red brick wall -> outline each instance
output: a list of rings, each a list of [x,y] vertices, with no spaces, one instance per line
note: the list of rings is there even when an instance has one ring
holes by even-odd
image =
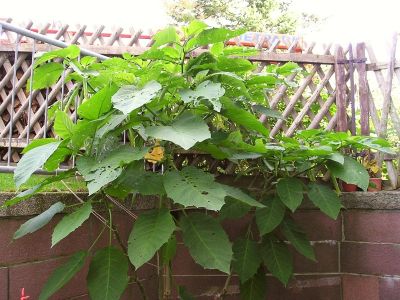
[[[336,222],[315,210],[303,210],[295,214],[295,219],[305,230],[315,246],[318,263],[310,262],[299,255],[295,254],[295,276],[286,289],[273,277],[268,276],[267,284],[268,300],[396,300],[400,300],[400,208],[370,210],[353,208],[343,212]],[[57,219],[40,231],[13,242],[11,240],[13,233],[28,217],[0,217],[0,299],[18,299],[22,286],[31,299],[37,299],[41,288],[52,270],[64,261],[68,255],[78,250],[87,249],[95,239],[100,227],[96,219],[89,220],[66,240],[50,249],[50,236]],[[188,291],[195,295],[197,299],[213,299],[212,294],[220,290],[227,276],[216,271],[205,271],[193,262],[184,246],[180,243],[177,256],[173,263],[174,273],[173,279],[176,284],[187,286]],[[87,265],[77,277],[58,293],[53,299],[88,299],[85,287]],[[148,265],[139,275],[148,291],[150,300],[157,300],[158,281],[155,267]],[[125,215],[117,213],[115,219],[125,241],[131,229],[132,221]],[[230,237],[245,232],[247,225],[243,222],[224,222]],[[234,276],[228,288],[230,295],[225,299],[238,299],[238,281]],[[123,299],[139,299],[135,285],[130,285]],[[100,241],[98,248],[107,245],[107,233]]]

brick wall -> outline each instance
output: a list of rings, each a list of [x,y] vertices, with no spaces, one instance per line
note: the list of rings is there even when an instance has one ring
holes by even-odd
[[[400,300],[400,193],[392,192],[378,193],[357,193],[345,195],[343,199],[347,208],[335,222],[307,205],[295,215],[296,221],[304,228],[315,247],[318,263],[313,263],[295,253],[295,276],[286,289],[272,277],[268,275],[267,284],[268,300],[379,300]],[[14,231],[33,214],[46,206],[62,195],[43,195],[33,201],[41,205],[26,204],[8,211],[0,211],[0,290],[0,299],[18,299],[22,286],[31,299],[37,299],[42,287],[52,270],[65,261],[66,257],[75,251],[89,248],[100,229],[97,219],[90,219],[67,239],[50,249],[50,236],[59,216],[43,229],[16,241],[11,242]],[[216,271],[202,270],[189,256],[185,247],[180,243],[178,247],[178,253],[173,263],[174,273],[173,279],[176,284],[184,285],[198,299],[213,299],[213,294],[223,286],[227,276]],[[88,299],[85,287],[86,267],[70,283],[51,299]],[[138,274],[148,291],[150,300],[157,299],[158,282],[157,271],[154,266],[148,265]],[[116,212],[114,218],[123,238],[126,242],[133,222],[124,214]],[[247,229],[246,219],[242,222],[225,222],[224,225],[230,236],[238,235]],[[228,288],[229,296],[225,299],[238,299],[238,280],[234,276]],[[139,299],[136,285],[131,284],[125,294],[123,299]],[[97,248],[107,245],[107,235],[105,232]]]

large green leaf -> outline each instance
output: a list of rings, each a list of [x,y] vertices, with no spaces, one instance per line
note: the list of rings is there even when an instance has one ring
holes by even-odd
[[[19,229],[14,233],[13,239],[17,239],[22,237],[26,235],[27,234],[32,233],[36,231],[44,226],[50,222],[50,221],[54,216],[56,214],[63,211],[64,207],[65,207],[63,203],[59,202],[57,202],[51,206],[45,211],[37,216],[34,217],[29,220],[21,225]]]
[[[34,79],[32,83],[32,88],[35,90],[44,89],[42,88],[50,87],[56,83],[60,77],[64,69],[63,65],[59,63],[51,62],[46,64],[42,65],[35,69],[33,76]],[[30,80],[27,85],[29,88],[30,84]]]
[[[240,298],[243,300],[263,300],[265,299],[266,289],[266,277],[264,269],[260,267],[255,275],[251,278],[245,282],[240,284]]]
[[[189,166],[180,171],[173,171],[167,172],[164,176],[164,186],[168,196],[176,203],[183,204],[181,205],[188,206],[203,207],[212,210],[220,210],[225,203],[224,199],[227,194],[220,184],[216,183],[212,174],[206,173],[199,169],[191,166]]]
[[[245,282],[255,275],[262,261],[261,255],[260,255],[257,242],[249,239],[244,239],[240,238],[235,241],[233,245],[233,255],[232,268],[239,276],[241,284]]]
[[[48,171],[55,171],[63,161],[65,161],[67,157],[71,155],[73,152],[72,150],[66,147],[62,147],[60,146],[48,159],[44,165],[43,168]]]
[[[293,272],[293,267],[292,256],[287,246],[283,243],[278,241],[272,236],[265,236],[263,240],[262,247],[262,256],[265,263],[269,271],[286,286]]]
[[[243,140],[242,135],[240,131],[232,131],[226,139],[220,142],[219,145],[223,147],[235,149],[235,150],[240,151],[254,153],[266,153],[267,151],[266,145],[264,145],[263,141],[260,139],[256,140],[255,144],[254,145],[246,143]]]
[[[128,255],[130,260],[135,267],[137,269],[150,260],[161,247],[164,244],[168,241],[175,229],[175,224],[171,215],[167,209],[161,208],[163,209],[157,209],[140,215],[134,225],[128,241]]]
[[[236,199],[230,197],[226,197],[225,203],[222,207],[219,213],[219,218],[220,220],[229,219],[237,219],[242,217],[247,214],[250,210],[251,208],[252,207]]]
[[[256,66],[252,64],[249,60],[240,58],[230,58],[223,56],[222,56],[218,58],[218,61],[217,66],[219,70],[226,72],[244,72],[254,70]]]
[[[52,273],[47,281],[44,286],[39,296],[39,300],[47,300],[55,293],[59,290],[74,277],[74,275],[80,271],[83,268],[85,260],[87,256],[87,252],[83,251],[78,251],[69,258],[68,261],[59,267]]]
[[[368,173],[364,167],[359,163],[355,160],[350,157],[346,156],[345,155],[343,164],[333,161],[328,161],[327,164],[328,168],[332,175],[345,181],[346,183],[355,184],[361,188],[365,191],[367,190],[369,183],[369,177]]]
[[[181,90],[179,93],[185,103],[193,102],[197,103],[200,100],[204,99],[210,101],[214,108],[214,110],[219,112],[221,109],[221,103],[219,100],[220,97],[224,95],[225,91],[223,87],[222,87],[220,83],[215,83],[207,80],[199,84],[194,90],[188,89]]]
[[[172,26],[170,26],[156,33],[153,37],[154,42],[153,47],[157,47],[170,43],[178,43],[179,41],[179,37],[177,33],[175,28]]]
[[[314,203],[314,205],[321,209],[322,213],[323,212],[333,219],[337,219],[341,208],[342,207],[340,199],[336,193],[330,188],[326,186],[314,183],[310,183],[308,187],[309,188],[308,192],[308,196],[310,200]]]
[[[282,228],[281,226],[282,231],[285,236],[291,243],[297,251],[303,255],[311,260],[316,261],[314,250],[306,236],[304,232],[296,225],[292,219],[286,218],[282,223]]]
[[[162,264],[167,264],[172,260],[176,253],[177,247],[177,241],[175,235],[171,235],[171,236],[168,241],[162,247],[160,253],[160,257]]]
[[[111,99],[112,95],[117,91],[117,87],[114,85],[107,85],[96,93],[89,99],[83,102],[78,108],[78,112],[79,116],[86,119],[93,120],[97,119],[101,116],[106,113],[112,108]]]
[[[232,38],[240,35],[246,32],[246,30],[244,29],[231,30],[223,28],[210,28],[212,29],[207,29],[199,33],[196,39],[196,45],[198,46],[202,46],[226,41]]]
[[[112,102],[115,108],[119,110],[124,114],[129,114],[134,110],[141,107],[149,102],[156,97],[158,93],[162,87],[158,82],[153,80],[148,82],[147,84],[140,89],[133,85],[129,85],[121,87],[112,97]]]
[[[19,187],[28,180],[33,173],[38,169],[42,167],[47,160],[57,149],[61,142],[62,141],[56,141],[58,142],[53,142],[42,145],[35,148],[26,153],[21,159],[18,163],[16,168],[14,172],[14,178],[16,186]]]
[[[184,243],[188,248],[191,255],[197,263],[206,269],[216,269],[226,273],[230,273],[230,266],[232,258],[232,247],[227,235],[219,223],[213,217],[200,213],[193,213],[186,216],[182,217],[180,224],[183,234]]]
[[[241,189],[226,185],[221,184],[221,187],[226,191],[227,195],[228,196],[250,206],[261,208],[265,207],[265,205],[264,205],[253,198],[248,194],[242,191]]]
[[[74,212],[70,214],[65,216],[56,226],[53,232],[52,237],[52,247],[67,236],[74,231],[86,221],[89,217],[92,211],[92,206],[90,200],[89,202],[84,203],[81,207]]]
[[[278,119],[284,119],[282,115],[279,111],[267,108],[265,106],[261,105],[253,105],[253,109],[263,114],[268,117]]]
[[[126,287],[129,279],[128,274],[129,263],[127,258],[122,251],[112,246],[110,246],[97,251],[92,260],[89,267],[89,271],[87,277],[87,282],[90,298],[98,300],[111,300],[120,299],[120,298]]]
[[[289,209],[293,212],[298,208],[301,203],[303,199],[303,187],[302,183],[299,179],[295,178],[284,178],[279,180],[276,186],[277,192],[280,199]]]
[[[231,120],[238,124],[243,126],[248,129],[253,130],[264,135],[264,136],[268,136],[269,132],[268,131],[255,115],[244,109],[235,104],[233,101],[226,97],[221,97],[220,100],[223,105],[222,114]]]
[[[200,142],[210,138],[211,136],[209,129],[207,125],[200,116],[195,115],[188,112],[185,112],[180,116],[169,126],[155,126],[147,127],[145,131],[147,135],[158,139],[170,141],[178,145],[187,150],[194,146],[198,142]]]
[[[64,139],[70,138],[72,134],[74,129],[74,125],[72,121],[68,115],[63,111],[57,111],[55,115],[54,128],[56,134],[60,137]]]
[[[23,149],[21,153],[24,154],[37,147],[54,142],[55,142],[59,141],[55,138],[40,138],[42,139],[37,139],[31,140],[27,146]]]
[[[278,197],[275,197],[267,203],[267,207],[259,209],[257,209],[255,214],[256,216],[256,222],[261,235],[264,235],[273,231],[282,221],[284,217],[285,213],[285,207],[279,199]]]
[[[47,52],[43,54],[35,60],[35,67],[49,60],[51,60],[55,58],[66,58],[73,59],[78,57],[80,53],[80,48],[76,45],[73,44],[63,49],[59,49]]]

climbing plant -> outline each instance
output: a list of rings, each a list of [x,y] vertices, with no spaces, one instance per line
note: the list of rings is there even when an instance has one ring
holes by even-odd
[[[282,115],[268,107],[266,92],[286,82],[285,78],[299,67],[295,64],[273,65],[257,73],[257,63],[252,63],[245,57],[258,53],[255,49],[224,45],[224,41],[242,34],[243,30],[211,28],[199,21],[194,21],[179,31],[170,26],[154,35],[154,45],[138,57],[127,54],[100,62],[92,57],[81,57],[77,46],[45,53],[36,60],[32,87],[39,89],[52,85],[65,75],[65,81],[74,81],[75,89],[50,107],[49,112],[57,137],[34,140],[24,150],[14,175],[16,185],[21,187],[39,167],[54,172],[67,158],[74,157],[76,167],[47,178],[43,182],[5,202],[3,206],[10,206],[26,200],[48,184],[74,176],[82,176],[87,185],[88,197],[77,202],[55,227],[52,236],[52,246],[61,243],[93,214],[104,226],[99,235],[109,231],[109,246],[99,249],[95,242],[89,249],[75,253],[60,267],[51,274],[38,299],[47,299],[66,284],[88,262],[87,286],[91,299],[119,299],[130,282],[138,283],[144,300],[147,294],[136,273],[156,255],[167,274],[173,274],[172,264],[175,254],[178,233],[182,235],[183,242],[196,263],[206,269],[215,269],[227,274],[227,281],[218,296],[224,298],[232,274],[239,275],[241,299],[265,299],[265,274],[268,270],[286,286],[293,275],[292,248],[311,260],[316,261],[314,250],[303,231],[291,217],[306,198],[328,216],[336,220],[342,206],[338,194],[336,177],[367,190],[368,174],[358,162],[343,154],[342,148],[368,148],[391,152],[384,140],[319,130],[303,130],[292,138],[281,136],[269,138],[268,121],[264,124],[259,121],[260,114],[265,114],[271,122]],[[133,228],[127,241],[122,240],[114,223],[112,211],[115,206],[122,208],[125,200],[139,201],[137,195],[141,195],[140,201],[153,201],[153,209],[139,215],[124,209],[133,219]],[[65,212],[66,204],[57,202],[44,212],[23,224],[13,236],[18,239],[43,227],[58,213]],[[247,233],[231,241],[221,224],[224,219],[240,219],[249,214]],[[202,154],[222,165],[214,169],[205,163],[190,165],[185,157]],[[220,178],[225,172],[222,166],[234,167],[232,185],[222,184]],[[171,283],[182,299],[190,299],[186,290]],[[75,116],[67,114],[78,99],[82,99]],[[243,178],[251,177],[256,184],[238,187]],[[319,179],[328,171],[334,186]],[[169,292],[165,287],[160,297],[167,297]]]

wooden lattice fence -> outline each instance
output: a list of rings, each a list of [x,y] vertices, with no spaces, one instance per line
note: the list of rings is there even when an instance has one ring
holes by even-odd
[[[389,117],[400,137],[399,117],[390,96],[391,79],[395,73],[400,82],[400,70],[393,60],[387,65],[377,64],[371,48],[367,46],[368,58],[363,44],[358,44],[353,51],[352,45],[345,47],[308,43],[296,37],[263,35],[252,43],[261,50],[259,55],[250,57],[251,62],[258,63],[258,73],[270,63],[279,64],[291,61],[298,64],[301,70],[288,76],[287,81],[295,81],[297,85],[282,85],[269,94],[268,100],[270,107],[281,111],[284,118],[273,122],[262,115],[260,120],[269,126],[271,138],[280,133],[291,137],[297,130],[311,128],[356,132],[356,127],[360,127],[362,134],[369,135],[371,131],[385,137]],[[63,80],[70,70],[65,70],[61,79],[52,88],[34,91],[27,86],[28,79],[32,76],[32,56],[39,51],[47,51],[55,47],[5,30],[0,37],[0,166],[12,167],[20,158],[20,151],[33,139],[54,135],[51,118],[47,115],[48,109],[52,104],[70,94],[74,87],[74,83],[69,82],[65,85]],[[77,44],[89,50],[108,56],[117,56],[127,52],[136,55],[142,53],[152,45],[151,32],[145,34],[142,30],[117,28],[106,33],[104,25],[88,31],[87,26],[74,26],[64,25],[55,27],[48,24],[39,26],[30,22],[23,27],[70,44]],[[368,87],[367,70],[373,70],[385,99],[381,117]],[[393,187],[397,187],[397,172],[393,161],[394,157],[382,157],[386,162],[388,173]],[[383,77],[382,70],[385,66],[389,71],[388,80]],[[355,113],[356,106],[360,108],[360,121],[356,120]],[[69,110],[71,118],[75,119],[76,106]],[[238,38],[229,43],[242,43]],[[366,63],[369,56],[370,64]],[[368,120],[372,120],[371,127]]]

